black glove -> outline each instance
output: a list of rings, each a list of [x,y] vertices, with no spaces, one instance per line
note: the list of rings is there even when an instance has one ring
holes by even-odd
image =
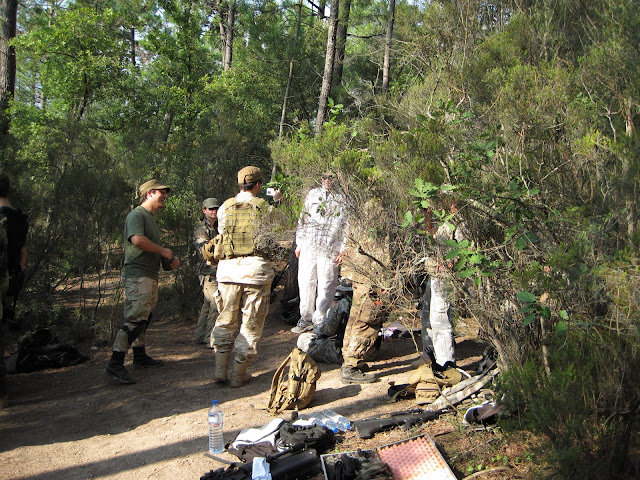
[[[172,256],[171,260],[164,257],[161,258],[161,260],[162,266],[165,271],[167,271],[171,270],[171,264],[175,258],[175,256]]]

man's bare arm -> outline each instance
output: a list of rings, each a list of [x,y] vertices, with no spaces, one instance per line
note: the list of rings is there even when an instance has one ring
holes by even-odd
[[[169,259],[173,258],[173,254],[172,250],[163,247],[150,240],[149,238],[143,235],[134,235],[130,237],[131,243],[142,250],[153,253],[158,253],[163,257]]]

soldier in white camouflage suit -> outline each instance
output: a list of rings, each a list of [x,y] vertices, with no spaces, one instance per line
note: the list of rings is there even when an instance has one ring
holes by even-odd
[[[290,330],[295,333],[302,333],[321,326],[333,301],[339,279],[339,266],[342,261],[342,254],[346,244],[348,231],[348,223],[346,215],[346,197],[337,191],[336,178],[329,170],[322,177],[322,186],[311,190],[306,197],[296,233],[296,248],[295,253],[299,260],[298,274],[300,305],[300,318],[296,326]]]
[[[195,331],[196,342],[206,343],[213,349],[213,338],[211,334],[219,313],[222,309],[222,302],[216,278],[216,266],[209,263],[204,259],[202,249],[209,241],[217,235],[218,222],[217,216],[220,205],[216,198],[206,198],[202,204],[203,218],[194,231],[194,242],[198,257],[197,272],[204,297]]]

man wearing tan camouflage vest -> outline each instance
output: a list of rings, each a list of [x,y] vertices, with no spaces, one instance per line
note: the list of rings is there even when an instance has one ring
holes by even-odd
[[[215,357],[215,370],[214,383],[226,383],[232,350],[236,349],[231,368],[230,387],[240,387],[252,377],[246,372],[257,352],[257,344],[262,335],[265,319],[269,309],[270,288],[274,275],[273,263],[258,251],[255,244],[255,234],[258,228],[260,216],[271,208],[266,201],[257,197],[263,185],[263,176],[259,168],[254,166],[246,166],[238,172],[238,181],[240,192],[235,196],[225,201],[218,211],[218,229],[223,238],[224,258],[219,261],[217,269],[218,288],[222,296],[223,308],[213,330]],[[242,311],[242,325],[238,325],[238,312]]]

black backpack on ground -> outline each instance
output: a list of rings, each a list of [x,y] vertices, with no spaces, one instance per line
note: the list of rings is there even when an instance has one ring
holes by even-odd
[[[318,474],[321,470],[321,464],[319,456],[315,450],[306,448],[303,444],[299,444],[287,450],[273,455],[266,455],[265,457],[270,469],[272,480],[302,480],[310,478]],[[222,468],[211,471],[200,477],[200,480],[251,480],[252,476],[252,463],[245,464],[233,464],[226,469]]]
[[[323,426],[318,425],[308,426],[297,426],[286,421],[280,428],[279,433],[279,445],[289,448],[295,445],[302,443],[308,448],[314,449],[320,453],[324,453],[335,446],[335,433],[331,430]]]

